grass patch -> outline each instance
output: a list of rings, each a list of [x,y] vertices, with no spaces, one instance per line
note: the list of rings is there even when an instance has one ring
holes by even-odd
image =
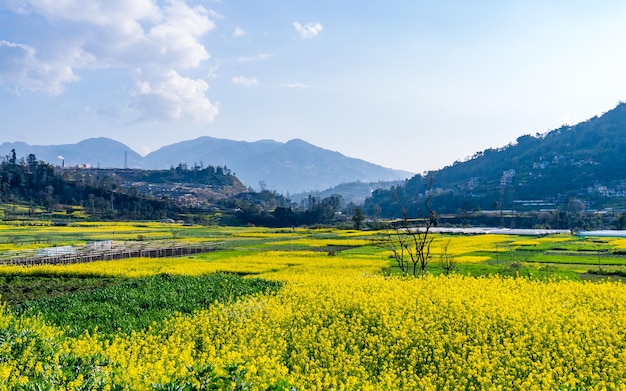
[[[543,254],[538,254],[526,260],[530,262],[548,263],[561,264],[595,265],[601,264],[602,265],[626,265],[626,258],[616,256],[602,255],[599,257],[595,255],[581,253],[580,255],[575,255],[568,253],[563,254],[563,253],[548,252]]]
[[[29,315],[40,314],[44,320],[61,327],[67,327],[70,335],[77,336],[96,327],[101,333],[110,334],[119,332],[128,333],[154,327],[158,327],[158,323],[166,318],[180,313],[189,314],[218,302],[231,302],[243,296],[261,292],[266,293],[278,290],[282,283],[259,279],[245,279],[238,275],[217,274],[194,276],[184,276],[164,274],[135,279],[113,279],[111,285],[99,287],[93,285],[90,291],[71,292],[72,283],[65,284],[63,293],[52,297],[33,300],[11,307],[18,313],[24,313]],[[38,285],[32,280],[31,286]]]
[[[96,290],[123,283],[127,279],[116,277],[72,276],[46,275],[19,275],[0,275],[0,298],[10,306],[19,306],[27,302],[70,294],[87,293]]]

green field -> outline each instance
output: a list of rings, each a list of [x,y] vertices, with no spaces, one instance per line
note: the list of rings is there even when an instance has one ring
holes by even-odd
[[[531,237],[499,235],[442,235],[434,237],[430,261],[422,278],[403,278],[389,250],[382,244],[383,232],[328,229],[282,229],[190,226],[132,222],[124,223],[79,223],[62,226],[0,225],[0,294],[5,306],[0,309],[0,390],[44,389],[135,390],[250,389],[254,390],[303,389],[486,389],[512,386],[516,389],[532,389],[539,377],[547,389],[611,389],[626,376],[626,366],[606,362],[607,357],[626,358],[626,344],[612,332],[618,330],[626,290],[619,281],[626,272],[626,240],[617,238],[584,238],[566,235]],[[183,243],[208,243],[214,251],[176,258],[137,258],[51,266],[13,266],[10,260],[50,246],[80,246],[96,240],[113,240],[113,248],[138,245],[167,246]],[[444,249],[453,261],[453,270],[445,270],[440,260]]]

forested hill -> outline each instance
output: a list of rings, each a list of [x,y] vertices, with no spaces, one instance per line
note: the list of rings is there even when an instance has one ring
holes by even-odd
[[[471,210],[491,210],[495,208],[517,210],[538,207],[564,209],[571,207],[573,202],[588,209],[615,208],[626,208],[626,104],[620,103],[617,107],[599,117],[595,117],[573,126],[564,126],[544,134],[523,135],[514,143],[501,148],[485,150],[474,155],[471,159],[428,173],[429,180],[424,176],[417,175],[407,182],[406,186],[392,191],[376,191],[366,204],[366,209],[371,213],[378,211],[384,215],[393,216],[398,215],[393,192],[400,192],[407,206],[420,194],[432,187],[431,205],[440,213],[455,213]]]
[[[34,154],[18,159],[14,149],[9,156],[5,156],[0,166],[0,204],[26,204],[31,215],[41,206],[50,213],[55,210],[67,210],[69,216],[78,205],[89,215],[96,218],[119,219],[160,219],[177,217],[183,208],[200,207],[248,190],[227,168],[210,166],[190,168],[182,165],[168,170],[147,171],[143,170],[59,168],[38,160]],[[4,217],[10,212],[12,208],[7,208]]]

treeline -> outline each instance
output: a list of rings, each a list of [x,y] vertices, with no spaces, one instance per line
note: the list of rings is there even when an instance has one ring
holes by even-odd
[[[437,215],[437,224],[456,226],[483,226],[513,228],[535,228],[581,230],[604,229],[626,229],[626,212],[620,209],[608,210],[597,210],[588,208],[589,203],[574,196],[560,195],[542,209],[515,210],[513,201],[507,190],[491,192],[482,197],[473,197],[455,191],[438,189],[435,177],[417,175],[402,186],[397,186],[387,190],[376,190],[363,206],[363,212],[374,220],[393,220],[406,216],[412,219],[418,219],[429,215],[426,206]]]
[[[154,199],[137,194],[130,194],[120,186],[117,179],[113,175],[99,176],[97,171],[91,172],[56,168],[47,162],[38,161],[34,153],[17,160],[15,150],[12,150],[9,156],[5,156],[0,166],[0,202],[29,205],[28,214],[33,216],[39,206],[49,213],[64,207],[69,217],[74,213],[73,206],[81,206],[89,215],[105,219],[160,219],[177,215],[181,209],[166,200]]]
[[[231,170],[226,167],[219,166],[215,167],[210,165],[208,166],[199,165],[189,166],[184,163],[180,163],[177,167],[172,167],[168,170],[140,170],[136,169],[130,170],[110,170],[124,180],[128,181],[156,183],[162,184],[169,183],[186,183],[209,184],[218,188],[229,186],[243,186],[239,180]]]
[[[297,206],[284,196],[264,189],[259,193],[249,193],[241,194],[226,201],[222,204],[235,209],[238,222],[245,225],[252,225],[272,227],[287,227],[321,225],[332,225],[344,222],[354,212],[355,206],[351,203],[345,205],[342,196],[336,194],[320,199],[310,195],[301,206]]]

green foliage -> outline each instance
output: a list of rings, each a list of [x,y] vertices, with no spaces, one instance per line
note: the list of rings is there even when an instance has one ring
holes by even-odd
[[[298,209],[293,209],[288,199],[281,195],[264,190],[260,193],[242,193],[231,199],[222,203],[238,210],[237,218],[241,224],[271,227],[285,227],[327,225],[332,225],[338,223],[338,213],[342,211],[344,201],[338,193],[322,199],[310,196],[304,206]]]
[[[253,388],[253,384],[246,379],[247,370],[243,366],[243,364],[235,364],[231,363],[226,366],[224,375],[217,374],[212,365],[197,365],[194,367],[189,367],[187,375],[181,378],[174,379],[164,384],[156,384],[152,386],[154,391],[194,391],[217,390],[242,391],[246,391],[259,388]],[[266,391],[285,391],[296,390],[285,380],[281,380],[276,383],[270,385],[265,388]]]
[[[176,313],[190,314],[197,310],[207,307],[216,302],[229,302],[242,296],[262,292],[269,292],[277,290],[281,283],[259,279],[247,279],[234,275],[216,274],[193,277],[163,274],[155,276],[137,279],[130,279],[103,287],[95,287],[90,291],[71,294],[71,292],[54,297],[38,299],[14,307],[18,313],[35,314],[40,313],[43,319],[61,327],[68,326],[70,335],[80,335],[86,330],[92,330],[97,327],[99,331],[108,334],[145,329]]]
[[[166,184],[179,183],[190,183],[211,185],[214,189],[220,189],[227,186],[234,186],[236,185],[243,186],[235,176],[231,174],[229,169],[219,166],[215,167],[211,166],[203,167],[198,166],[190,167],[181,163],[176,168],[172,168],[168,170],[112,170],[121,180],[131,182],[142,182]]]
[[[21,375],[28,378],[28,382],[15,390],[31,391],[56,390],[60,384],[67,384],[79,378],[81,379],[82,386],[75,390],[106,390],[106,378],[101,368],[115,366],[111,361],[100,354],[95,354],[88,356],[79,356],[71,354],[61,354],[58,358],[58,363],[50,362],[41,363],[41,371],[25,367]],[[38,356],[43,357],[54,357],[58,348],[50,338],[45,338],[35,330],[27,329],[18,329],[20,320],[17,324],[11,323],[6,327],[0,329],[0,345],[5,353],[0,358],[0,364],[13,360],[19,361],[26,357]],[[107,389],[114,390],[122,390],[118,385]]]
[[[364,220],[365,220],[365,216],[362,209],[360,208],[355,208],[353,213],[352,220],[353,220],[354,228],[358,230],[362,228]]]
[[[89,292],[95,290],[122,283],[124,279],[108,277],[97,277],[70,275],[65,276],[35,275],[12,275],[0,275],[0,296],[7,304],[15,306],[21,305],[29,301],[47,298],[51,298],[70,293],[75,294]]]

